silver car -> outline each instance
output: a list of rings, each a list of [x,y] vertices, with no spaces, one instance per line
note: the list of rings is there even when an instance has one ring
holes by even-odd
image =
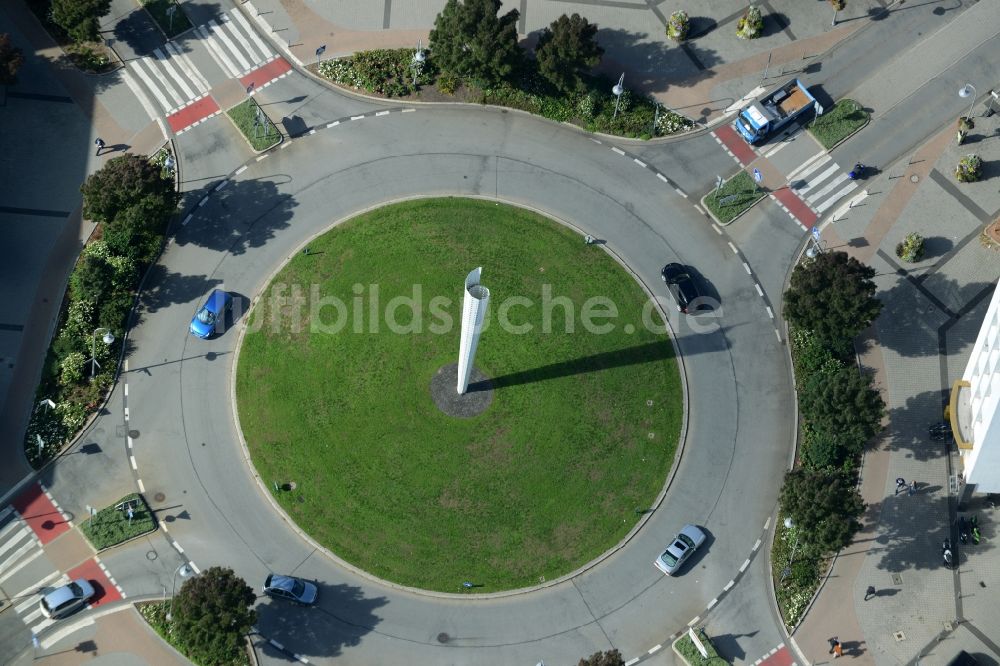
[[[86,579],[78,579],[57,588],[44,595],[40,602],[40,611],[45,617],[53,619],[61,619],[75,612],[87,604],[90,599],[96,593],[94,588]]]
[[[291,601],[305,605],[310,605],[316,602],[318,594],[317,587],[313,584],[295,577],[280,575],[271,573],[266,577],[263,587],[263,592],[270,596]]]
[[[673,575],[678,571],[686,560],[706,539],[705,533],[695,525],[687,524],[680,531],[669,546],[654,562],[655,566],[667,575]]]

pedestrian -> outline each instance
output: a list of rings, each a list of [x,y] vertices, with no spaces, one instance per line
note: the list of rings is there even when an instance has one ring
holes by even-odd
[[[905,489],[907,485],[903,477],[898,477],[896,480],[896,489],[895,494],[898,495],[898,493]]]
[[[834,658],[842,657],[843,653],[843,649],[842,646],[838,640],[837,644],[833,647]]]
[[[912,481],[909,487],[908,491],[908,495],[911,496],[915,494],[917,490],[917,486],[916,481]]]
[[[877,596],[877,592],[875,587],[873,585],[869,585],[866,590],[864,600],[866,601],[872,597]]]
[[[105,141],[99,137],[95,139],[95,144],[97,148],[96,156],[100,156],[101,153],[105,147]]]
[[[836,648],[839,644],[839,641],[837,637],[833,637],[828,640],[830,647],[829,654],[833,654]]]

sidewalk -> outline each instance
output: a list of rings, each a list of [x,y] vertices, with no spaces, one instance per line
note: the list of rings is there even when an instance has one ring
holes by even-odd
[[[844,647],[844,656],[862,664],[945,663],[962,649],[999,656],[998,599],[976,591],[1000,585],[1000,552],[986,547],[958,547],[958,567],[955,573],[941,566],[940,544],[947,536],[956,542],[951,525],[960,492],[957,453],[947,455],[941,443],[928,440],[926,425],[939,420],[951,381],[962,373],[1000,271],[1000,258],[976,241],[984,223],[1000,214],[1000,193],[996,192],[996,170],[986,174],[983,182],[961,185],[954,180],[953,167],[961,155],[977,151],[985,161],[1000,158],[999,116],[976,119],[976,140],[957,147],[951,123],[908,158],[865,184],[865,190],[838,211],[822,231],[827,249],[844,251],[877,269],[876,283],[885,309],[858,345],[861,365],[874,376],[888,407],[886,431],[864,458],[860,491],[868,507],[854,542],[840,553],[816,601],[792,637],[800,650],[813,665],[832,662],[827,639],[837,636]],[[915,264],[905,264],[895,256],[895,244],[913,230],[926,237],[926,258]],[[917,495],[893,494],[897,476],[918,483]],[[996,518],[990,510],[980,507],[980,518],[992,535]],[[874,598],[863,600],[869,584],[878,591]]]
[[[543,29],[562,13],[578,13],[599,26],[598,40],[606,50],[600,69],[613,78],[625,70],[627,85],[651,95],[670,108],[704,123],[722,114],[726,108],[764,80],[765,70],[774,78],[805,70],[812,56],[823,53],[867,25],[869,12],[874,5],[857,0],[839,13],[837,27],[831,27],[831,14],[826,3],[803,3],[790,0],[773,0],[767,8],[764,35],[756,40],[740,40],[735,37],[735,25],[747,5],[743,0],[719,0],[706,10],[712,18],[693,16],[690,39],[678,45],[665,38],[662,23],[674,10],[691,9],[680,2],[669,0],[651,9],[633,10],[605,8],[583,3],[570,3],[553,8],[535,0],[521,2],[518,32],[523,44],[532,44]],[[418,0],[405,6],[376,3],[329,3],[316,0],[253,0],[242,5],[248,14],[301,64],[315,62],[315,49],[326,45],[325,58],[344,56],[361,49],[416,47],[418,40],[427,47],[429,32],[443,3],[436,0]]]
[[[13,663],[19,666],[31,664],[44,664],[48,666],[70,666],[86,661],[100,659],[103,664],[118,666],[190,666],[190,662],[160,638],[139,614],[131,603],[126,603],[102,613],[96,613],[87,618],[72,622],[49,637],[34,652],[30,650]]]

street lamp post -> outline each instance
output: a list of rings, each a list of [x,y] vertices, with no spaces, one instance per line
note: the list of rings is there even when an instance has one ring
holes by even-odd
[[[172,579],[172,585],[170,609],[166,616],[167,621],[171,621],[173,613],[175,591],[176,587],[176,577],[178,573],[181,573],[182,578],[189,576],[192,571],[190,567],[185,563],[183,563],[175,569]]]
[[[92,355],[91,380],[95,376],[96,368],[101,366],[96,359],[96,343],[98,332],[105,331],[102,340],[105,345],[110,345],[115,341],[115,337],[108,328],[98,327],[92,332]]]
[[[419,41],[411,62],[411,68],[413,71],[413,85],[417,86],[417,79],[422,70],[423,65],[426,59],[426,56],[422,48],[422,43]]]
[[[960,89],[958,94],[962,98],[972,98],[967,118],[971,120],[974,107],[977,95],[975,85],[968,83]]]
[[[791,574],[791,567],[794,562],[794,557],[797,546],[798,538],[798,534],[796,531],[795,539],[793,543],[793,547],[788,566],[782,570],[782,580]],[[788,529],[792,529],[795,525],[790,517],[786,517],[783,522],[785,527]]]
[[[623,83],[624,79],[624,72],[623,72],[618,82],[612,89],[613,94],[616,96],[616,103],[614,112],[613,119],[615,119],[619,110],[619,108],[621,97],[624,91]]]

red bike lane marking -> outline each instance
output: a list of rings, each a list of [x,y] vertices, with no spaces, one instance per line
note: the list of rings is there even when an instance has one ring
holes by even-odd
[[[785,207],[792,216],[807,230],[816,224],[818,217],[794,192],[787,187],[781,187],[772,193],[776,200]]]
[[[34,483],[14,499],[11,503],[21,518],[35,533],[43,545],[47,544],[71,528],[68,518],[62,513],[40,483]]]
[[[790,666],[796,663],[786,645],[782,645],[781,648],[769,656],[755,662],[756,666]]]
[[[264,65],[246,74],[239,79],[245,89],[253,84],[254,90],[258,90],[280,77],[290,72],[292,67],[284,58],[278,57]]]
[[[66,572],[70,580],[76,580],[82,578],[88,580],[95,588],[95,595],[90,601],[90,607],[94,607],[120,600],[124,597],[117,585],[95,557]]]
[[[186,106],[167,117],[168,122],[175,133],[179,133],[200,122],[220,112],[220,108],[214,99],[207,95],[197,99]]]
[[[758,157],[756,153],[730,125],[723,125],[712,132],[716,137],[729,152],[744,166],[748,165]]]

